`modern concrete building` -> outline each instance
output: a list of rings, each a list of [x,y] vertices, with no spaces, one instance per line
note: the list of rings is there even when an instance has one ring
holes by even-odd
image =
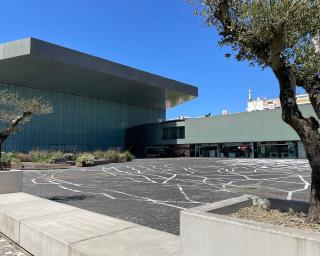
[[[131,127],[144,124],[158,122],[166,119],[166,109],[182,103],[197,97],[199,91],[196,87],[145,72],[90,55],[32,38],[0,44],[0,90],[5,89],[18,92],[19,96],[32,97],[40,97],[52,103],[54,107],[54,113],[44,116],[35,117],[25,125],[24,129],[8,139],[3,149],[10,151],[28,151],[35,148],[71,150],[85,150],[104,149],[110,147],[125,147],[125,130]]]
[[[306,158],[303,146],[298,136],[294,130],[281,119],[281,109],[275,109],[273,110],[266,110],[240,113],[217,116],[210,116],[198,118],[191,118],[161,122],[139,126],[132,128],[127,131],[127,145],[133,149],[134,153],[142,155],[159,156],[185,156],[208,157],[227,157],[296,158]],[[312,108],[311,103],[299,106],[305,116],[316,116]]]

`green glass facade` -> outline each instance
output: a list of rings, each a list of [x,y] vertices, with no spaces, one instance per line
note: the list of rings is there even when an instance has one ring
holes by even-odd
[[[143,124],[156,122],[160,119],[165,121],[165,110],[135,105],[126,104],[67,94],[18,86],[0,84],[0,90],[6,89],[17,92],[21,97],[40,97],[52,103],[54,107],[54,112],[50,114],[32,117],[31,121],[23,125],[21,130],[9,138],[5,143],[4,150],[9,151],[29,151],[36,148],[47,149],[59,149],[67,151],[104,149],[112,147],[125,147],[125,129]]]

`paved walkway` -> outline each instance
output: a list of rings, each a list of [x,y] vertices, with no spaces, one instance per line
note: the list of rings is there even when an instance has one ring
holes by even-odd
[[[20,250],[15,246],[10,243],[8,239],[0,233],[0,256],[30,256],[30,254],[25,253]]]
[[[68,170],[40,171],[24,172],[24,192],[92,211],[175,234],[179,234],[179,216],[181,210],[235,197],[244,194],[250,194],[283,199],[302,200],[308,200],[308,196],[310,184],[310,167],[306,160],[243,159],[185,158],[175,159],[139,159],[129,163],[104,165],[88,168],[72,168]]]
[[[0,231],[33,255],[38,256],[129,256],[137,255],[142,256],[176,256],[180,255],[180,240],[178,236],[145,227],[129,222],[106,216],[63,204],[44,199],[23,193],[0,194]]]

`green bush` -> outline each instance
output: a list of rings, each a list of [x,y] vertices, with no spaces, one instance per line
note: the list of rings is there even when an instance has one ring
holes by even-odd
[[[104,154],[104,159],[105,159],[111,162],[119,162],[119,154],[121,154],[117,151],[113,149],[109,149],[111,150],[107,150]]]
[[[47,154],[49,154],[49,160],[48,158],[47,162],[53,164],[57,161],[56,160],[65,158],[64,157],[64,153],[62,151],[58,150],[56,151],[51,151]]]
[[[78,163],[84,162],[89,165],[94,164],[94,160],[99,159],[104,159],[114,163],[126,162],[127,161],[131,161],[135,158],[129,151],[121,152],[114,149],[110,149],[106,151],[97,150],[92,153],[86,153],[88,152],[72,154],[74,153],[65,153],[59,150],[57,151],[49,151],[36,149],[29,152],[29,154],[21,153],[9,152],[3,153],[0,159],[1,164],[2,163],[17,162],[15,163],[24,162],[34,162],[51,163],[55,163],[57,159],[74,160]]]
[[[126,154],[124,153],[119,152],[118,155],[118,157],[117,162],[120,163],[125,163],[127,161],[126,158]]]
[[[82,153],[81,155],[80,153],[76,160],[77,164],[83,163],[84,162],[86,164],[90,165],[94,164],[94,162],[95,158],[93,154],[89,153]]]
[[[108,160],[108,161],[116,163],[121,162],[131,161],[135,158],[134,157],[129,151],[121,152],[118,151],[113,149],[111,149],[104,152],[101,158]]]
[[[32,162],[37,162],[54,163],[58,159],[62,159],[64,155],[64,153],[63,152],[59,150],[55,151],[51,151],[41,150],[36,149],[29,152],[29,156],[31,157]]]
[[[2,164],[6,164],[10,162],[19,163],[21,159],[17,158],[17,153],[11,152],[2,152],[1,159],[0,157],[0,161]]]
[[[64,159],[69,161],[73,161],[76,160],[77,156],[75,154],[71,153],[65,153],[63,156]]]
[[[21,153],[17,153],[16,157],[22,162],[32,162],[32,158],[29,154]]]
[[[124,153],[126,157],[126,161],[131,161],[135,159],[134,155],[128,151],[125,151]]]
[[[93,154],[96,160],[97,159],[104,159],[105,158],[105,154],[106,152],[101,150],[97,150],[93,152]]]
[[[31,156],[32,162],[47,162],[49,161],[51,157],[48,151],[35,149],[35,150],[30,151],[29,154]]]
[[[9,154],[2,152],[0,160],[0,163],[1,165],[6,164],[10,162],[10,158]]]
[[[62,159],[64,156],[64,152],[63,152],[59,150],[55,151],[49,151],[50,158],[53,159]]]

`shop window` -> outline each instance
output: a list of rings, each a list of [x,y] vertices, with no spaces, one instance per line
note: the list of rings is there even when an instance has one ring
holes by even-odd
[[[162,135],[163,140],[169,140],[184,139],[185,137],[185,127],[167,127],[162,129],[163,133],[163,137]]]

